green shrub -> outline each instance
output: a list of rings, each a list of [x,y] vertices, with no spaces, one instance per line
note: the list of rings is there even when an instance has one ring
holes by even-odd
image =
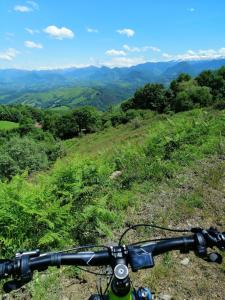
[[[220,110],[224,110],[225,108],[225,100],[224,99],[220,99],[220,100],[215,101],[213,105],[214,108]]]
[[[26,176],[16,176],[9,184],[0,182],[0,221],[1,219],[0,226],[1,231],[0,236],[0,243],[1,257],[7,255],[11,255],[19,250],[41,247],[45,249],[49,247],[61,247],[71,243],[72,217],[70,213],[71,206],[70,203],[63,205],[54,196],[52,192],[52,187],[45,183],[44,186],[42,183],[36,186],[28,182]],[[46,177],[42,179],[46,181]]]
[[[139,118],[135,118],[131,121],[131,125],[133,129],[137,129],[141,127],[141,122]]]

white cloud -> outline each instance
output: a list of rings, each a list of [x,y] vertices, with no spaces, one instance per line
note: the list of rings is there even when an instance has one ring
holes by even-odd
[[[125,28],[126,29],[121,29],[117,30],[118,33],[122,35],[125,35],[130,38],[131,36],[132,38],[135,34],[135,31],[131,29]]]
[[[173,56],[167,53],[163,53],[162,56],[163,58],[168,59],[172,59]]]
[[[129,52],[141,52],[141,48],[139,47],[130,47],[129,45],[125,44],[124,46],[123,44],[123,49],[124,49]]]
[[[193,8],[188,8],[188,11],[193,13],[194,11],[195,13],[195,8],[191,7]]]
[[[27,48],[40,49],[44,48],[43,47],[43,45],[39,43],[36,43],[32,41],[25,41],[24,44]]]
[[[26,13],[31,12],[35,10],[38,10],[39,9],[39,5],[34,1],[33,1],[29,0],[31,1],[26,1],[27,5],[15,5],[14,7],[14,11],[16,11],[22,13]]]
[[[121,50],[111,49],[112,50],[107,50],[105,53],[106,55],[111,56],[126,56],[126,55],[125,51]]]
[[[32,11],[32,8],[29,7],[24,5],[15,5],[14,7],[14,11],[16,11],[22,13],[27,13]]]
[[[160,52],[161,50],[159,48],[151,46],[137,47],[130,47],[130,46],[125,44],[124,46],[123,44],[123,49],[124,49],[129,52],[143,52],[150,51],[150,50],[154,52]]]
[[[53,25],[46,27],[43,31],[53,38],[61,40],[66,39],[70,39],[74,38],[74,34],[73,31],[65,27],[62,27],[60,28],[54,25]]]
[[[152,46],[151,46],[147,48],[150,48],[148,49],[154,52],[159,52],[162,50],[160,48]]]
[[[17,51],[17,50],[13,48],[10,48],[5,51],[3,52],[0,52],[0,59],[3,60],[11,61],[15,58],[18,53],[19,55],[19,51]]]
[[[35,10],[39,10],[39,5],[34,1],[27,1],[27,5],[28,4]]]
[[[115,57],[110,61],[108,61],[101,64],[102,65],[107,66],[111,68],[116,67],[129,67],[140,64],[147,62],[145,58],[141,57],[134,57],[130,58],[126,57]]]
[[[86,32],[91,33],[98,33],[99,32],[98,29],[90,28],[89,27],[85,29],[88,31]]]
[[[194,51],[195,50],[189,50],[182,54],[173,54],[163,53],[162,56],[164,58],[167,60],[208,60],[212,59],[225,58],[225,48],[221,48],[216,50],[214,49],[198,50]]]
[[[35,30],[30,28],[25,28],[25,29],[29,34],[33,35],[37,33],[41,33],[40,32],[39,30]]]

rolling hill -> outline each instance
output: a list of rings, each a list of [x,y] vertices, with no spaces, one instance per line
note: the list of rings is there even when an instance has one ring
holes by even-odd
[[[0,70],[0,104],[20,103],[45,108],[65,107],[69,108],[86,105],[91,105],[103,110],[110,106],[121,102],[131,96],[137,88],[149,82],[158,82],[167,85],[182,72],[195,76],[204,70],[210,69],[213,70],[225,65],[225,59],[218,59],[216,60],[188,61],[151,62],[130,67],[117,68],[99,67],[92,66],[84,68],[74,68],[54,70],[34,71],[12,69]]]

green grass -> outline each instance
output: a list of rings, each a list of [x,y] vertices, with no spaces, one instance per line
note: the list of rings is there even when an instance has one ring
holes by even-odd
[[[26,176],[22,177],[18,176],[10,183],[1,183],[0,188],[2,202],[0,211],[2,223],[7,224],[7,228],[3,228],[0,238],[2,249],[8,254],[20,248],[40,247],[44,249],[55,248],[66,248],[74,244],[94,243],[94,238],[102,243],[109,240],[114,242],[118,242],[118,237],[126,222],[133,223],[154,222],[160,225],[184,227],[188,225],[189,220],[193,225],[205,226],[223,224],[225,209],[223,204],[224,186],[224,163],[221,163],[225,155],[225,112],[201,109],[191,111],[172,115],[157,115],[151,112],[146,112],[137,129],[131,123],[113,128],[108,128],[104,131],[63,142],[67,150],[67,156],[57,161],[52,169],[27,180]],[[169,270],[173,262],[173,258],[165,257],[163,263],[158,265],[153,273],[152,277],[139,277],[140,285],[151,283],[156,286],[161,279],[167,287],[168,282],[176,283],[175,278]],[[134,233],[125,241],[130,242],[141,238],[148,238],[151,232],[144,231]],[[119,170],[122,174],[116,179],[111,179],[111,174]],[[35,291],[37,299],[43,295],[43,291]],[[211,271],[220,278],[220,269]],[[181,299],[188,298],[188,292],[180,297]],[[204,276],[203,271],[195,265],[199,273]],[[176,268],[176,277],[179,278],[180,270]],[[40,289],[36,282],[36,289]],[[200,299],[198,294],[195,299]]]
[[[19,124],[14,122],[6,121],[0,121],[0,130],[9,130],[14,129],[19,127]]]
[[[112,127],[108,128],[103,131],[77,138],[65,141],[64,145],[67,150],[68,155],[67,158],[72,159],[78,155],[85,157],[92,157],[109,153],[119,148],[128,144],[138,144],[140,145],[144,143],[147,137],[152,126],[159,121],[161,117],[157,116],[152,112],[145,112],[144,118],[140,120],[140,128],[135,129],[132,122],[124,125],[120,125],[116,128]]]

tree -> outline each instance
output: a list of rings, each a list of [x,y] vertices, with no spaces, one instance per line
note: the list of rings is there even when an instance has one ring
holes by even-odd
[[[126,111],[135,107],[134,106],[133,98],[131,98],[121,103],[121,109],[124,111]]]
[[[60,138],[63,139],[67,139],[72,138],[79,135],[81,132],[88,133],[94,132],[101,128],[102,123],[101,120],[101,114],[95,108],[91,107],[83,107],[73,110],[73,111],[68,113],[68,112],[56,118],[55,125],[55,135]]]
[[[176,78],[178,79],[173,80],[170,85],[170,89],[173,91],[174,95],[177,95],[178,92],[181,91],[180,86],[181,83],[184,83],[189,81],[193,78],[188,74],[184,73],[182,73]]]
[[[83,130],[87,133],[95,132],[96,131],[101,127],[101,123],[100,112],[95,109],[97,108],[91,107],[83,107],[78,109],[77,109],[72,112],[72,118],[78,126],[79,133],[81,133]]]
[[[79,127],[76,121],[77,120],[74,120],[72,113],[68,113],[64,115],[63,115],[56,120],[55,123],[55,135],[60,138],[63,139],[69,139],[74,137],[78,135],[79,133]]]
[[[210,70],[202,72],[196,79],[199,85],[209,87],[214,98],[215,101],[220,100],[220,101],[225,98],[225,67],[223,67],[216,71],[210,71]]]
[[[30,132],[35,128],[34,125],[34,120],[29,117],[24,117],[20,120],[19,131],[21,135],[24,135]]]
[[[210,70],[206,70],[199,74],[196,78],[197,83],[201,86],[206,86],[212,88],[213,86],[213,82],[215,79],[215,72],[214,72]]]
[[[132,100],[134,106],[130,108],[150,109],[153,110],[160,112],[164,112],[163,111],[166,106],[166,99],[165,94],[166,90],[162,84],[148,84],[141,88],[136,91]]]
[[[195,107],[203,107],[212,104],[212,93],[211,95],[210,90],[208,87],[204,87],[194,86],[194,85],[178,93],[175,99],[174,104],[174,109],[176,112],[189,110]]]

